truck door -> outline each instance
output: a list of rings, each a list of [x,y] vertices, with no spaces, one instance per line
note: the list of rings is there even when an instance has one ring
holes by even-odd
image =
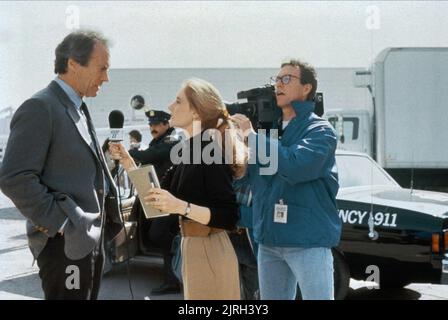
[[[359,117],[354,116],[331,115],[328,120],[335,130],[338,137],[338,149],[359,152],[368,153],[367,147],[363,138],[361,134],[361,122]]]

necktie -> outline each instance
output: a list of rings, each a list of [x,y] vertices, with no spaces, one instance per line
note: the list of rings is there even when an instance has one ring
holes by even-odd
[[[107,177],[108,169],[108,168],[101,149],[100,149],[99,145],[91,117],[87,107],[85,103],[83,102],[81,106],[81,110],[85,116],[88,129],[92,141],[93,147],[101,165],[104,172],[105,177]],[[105,186],[107,187],[107,180]]]
[[[93,147],[98,158],[101,159],[98,148],[95,130],[94,131],[93,123],[91,119],[90,114],[85,103],[83,102],[80,108],[86,120],[87,125],[89,133],[90,136],[92,141]]]
[[[91,137],[93,148],[100,163],[103,171],[102,177],[103,181],[104,189],[104,195],[108,194],[109,190],[108,173],[108,169],[102,151],[99,147],[99,145],[96,134],[91,117],[86,104],[82,102],[81,108],[80,108],[86,120],[87,125],[89,133]],[[101,229],[101,234],[100,239],[103,239],[104,228],[106,216],[105,214],[101,214],[101,225],[103,226]],[[100,240],[100,243],[95,247],[94,254],[92,257],[92,260],[98,253],[99,248],[103,245],[103,240]],[[102,209],[100,210],[104,210],[104,202],[101,200],[100,205]]]

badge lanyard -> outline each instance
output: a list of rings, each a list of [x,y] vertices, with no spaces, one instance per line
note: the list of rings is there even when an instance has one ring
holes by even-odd
[[[287,223],[287,212],[288,208],[286,204],[284,202],[282,198],[281,200],[280,198],[279,203],[275,204],[274,215],[274,222],[277,223]]]

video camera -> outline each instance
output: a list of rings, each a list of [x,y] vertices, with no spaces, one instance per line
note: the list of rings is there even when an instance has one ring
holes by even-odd
[[[248,102],[242,102],[226,103],[227,109],[230,115],[238,113],[246,115],[252,123],[254,129],[266,129],[268,130],[275,127],[282,115],[281,110],[277,105],[274,86],[268,85],[266,86],[238,92],[237,97],[239,99],[246,99]],[[319,116],[322,116],[324,112],[323,101],[323,93],[317,92],[314,98],[315,104],[315,108],[314,112]]]

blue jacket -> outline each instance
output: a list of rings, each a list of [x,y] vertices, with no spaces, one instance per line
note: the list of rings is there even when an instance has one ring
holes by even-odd
[[[297,116],[290,121],[283,133],[281,140],[264,136],[257,134],[257,150],[262,142],[259,138],[265,138],[266,150],[273,148],[278,151],[278,170],[272,175],[260,175],[260,169],[266,166],[257,154],[255,164],[249,164],[247,177],[250,183],[253,194],[253,223],[255,238],[257,242],[264,245],[284,247],[331,247],[339,245],[341,230],[341,222],[338,216],[335,198],[339,187],[335,155],[337,140],[335,133],[330,124],[313,113],[314,107],[314,102],[293,102],[293,107]],[[287,223],[274,223],[274,207],[281,198],[288,207]]]

